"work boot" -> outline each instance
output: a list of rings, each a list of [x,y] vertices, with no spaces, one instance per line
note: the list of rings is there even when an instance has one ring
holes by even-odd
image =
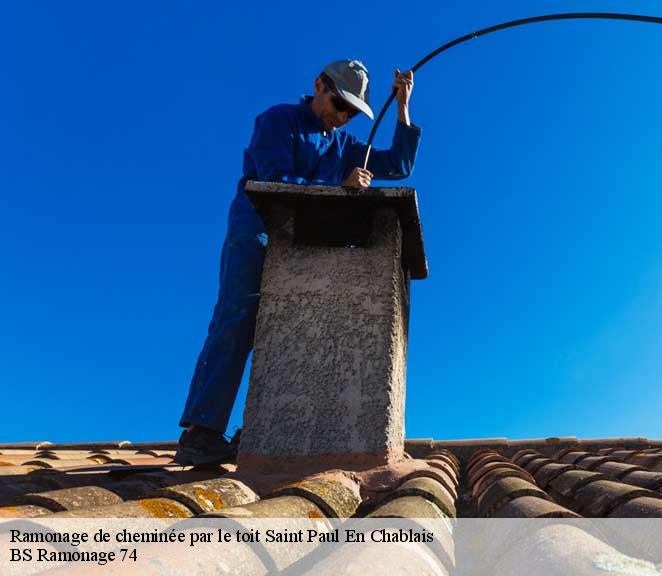
[[[176,463],[195,466],[199,465],[220,463],[229,461],[236,457],[238,450],[238,438],[240,434],[236,434],[229,443],[218,431],[200,426],[194,426],[181,434],[177,451],[173,459]]]

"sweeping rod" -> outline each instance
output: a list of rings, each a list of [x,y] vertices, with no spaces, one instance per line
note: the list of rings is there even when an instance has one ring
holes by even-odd
[[[414,73],[435,57],[453,47],[470,40],[505,29],[541,22],[559,20],[584,19],[623,20],[662,24],[662,17],[632,14],[610,13],[558,13],[514,20],[485,28],[464,35],[444,44],[426,56],[411,68]],[[396,92],[392,92],[382,108],[373,126],[368,139],[366,153],[363,168],[367,168],[368,161],[372,145],[376,132],[387,109],[395,98]]]

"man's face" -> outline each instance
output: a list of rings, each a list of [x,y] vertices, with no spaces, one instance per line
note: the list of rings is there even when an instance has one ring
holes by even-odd
[[[318,77],[315,81],[315,94],[312,106],[313,111],[322,123],[325,130],[332,131],[348,123],[349,121],[358,111],[346,103],[334,90],[327,87],[322,79]],[[338,110],[338,105],[345,110]]]

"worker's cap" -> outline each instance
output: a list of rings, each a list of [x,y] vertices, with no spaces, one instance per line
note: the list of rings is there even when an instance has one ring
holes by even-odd
[[[341,60],[332,63],[326,66],[323,71],[334,83],[338,94],[347,102],[359,110],[367,115],[371,119],[375,118],[368,103],[369,97],[369,77],[367,68],[359,60]]]

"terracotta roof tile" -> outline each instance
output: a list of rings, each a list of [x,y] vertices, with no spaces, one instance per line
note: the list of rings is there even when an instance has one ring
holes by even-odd
[[[610,475],[616,479],[620,479],[625,476],[637,470],[645,470],[645,469],[634,465],[614,460],[610,460],[596,466],[593,470]]]
[[[662,518],[662,500],[657,498],[643,497],[637,497],[620,503],[613,509],[609,512],[608,517],[613,518]]]
[[[29,505],[19,505],[15,506],[6,506],[0,508],[0,518],[29,518],[45,516],[52,514],[51,510],[39,506]]]
[[[657,491],[662,493],[662,473],[652,472],[644,470],[636,469],[623,477],[619,480],[624,483],[645,488],[650,490]]]
[[[609,480],[597,480],[575,490],[572,495],[573,509],[586,516],[595,517],[603,517],[607,515],[620,504],[636,498],[645,496],[650,497],[655,495],[655,493],[641,488]],[[662,495],[658,496],[662,499]]]
[[[547,491],[553,496],[556,501],[563,505],[567,505],[567,503],[571,502],[575,492],[581,488],[593,482],[601,480],[608,480],[609,476],[595,472],[587,471],[583,470],[571,469],[560,474],[551,480],[546,487]]]
[[[441,470],[431,467],[432,468],[416,470],[403,477],[402,481],[404,482],[411,479],[418,478],[432,478],[438,482],[456,499],[458,495],[457,488],[457,478],[449,476],[446,470]]]
[[[407,480],[391,493],[390,499],[399,498],[405,496],[419,496],[435,504],[449,517],[456,517],[455,497],[449,493],[445,487],[434,479],[427,477],[420,477]]]
[[[529,454],[539,454],[539,453],[536,449],[530,448],[526,448],[519,450],[513,454],[510,458],[514,463],[518,463],[519,459]]]
[[[519,477],[533,484],[536,483],[529,473],[517,467],[498,467],[491,470],[486,474],[480,477],[476,482],[472,483],[471,493],[473,498],[477,500],[488,487],[494,482],[503,478],[512,477]]]
[[[229,518],[325,518],[325,515],[321,508],[308,499],[298,496],[281,496],[272,498],[241,506],[225,508],[210,513],[202,514],[203,517]]]
[[[579,518],[579,515],[551,501],[534,496],[523,496],[508,502],[500,508],[492,516],[496,518]]]
[[[628,459],[633,456],[641,453],[640,451],[619,449],[612,452],[610,456],[621,461],[628,462]]]
[[[518,476],[534,484],[535,482],[531,474],[520,467],[506,460],[499,462],[493,462],[480,469],[476,470],[474,475],[468,478],[470,485],[475,488],[484,481],[485,477],[489,475],[492,480],[496,479],[493,473],[499,471],[511,470],[516,473],[508,476]],[[508,475],[498,475],[504,477]]]
[[[479,511],[483,516],[490,517],[504,505],[510,501],[523,496],[533,496],[547,500],[551,500],[550,496],[534,484],[518,477],[508,477],[497,480],[484,490],[478,500],[477,505]]]
[[[19,499],[19,503],[33,505],[42,507],[54,512],[58,512],[91,507],[98,507],[107,506],[124,502],[122,498],[113,492],[100,486],[80,486],[82,487],[68,488],[51,491],[46,491],[38,493],[26,494]]]
[[[545,457],[539,457],[529,461],[524,467],[526,471],[535,476],[535,473],[541,468],[547,464],[554,463],[555,460]]]
[[[504,461],[504,457],[498,453],[490,451],[491,452],[482,452],[476,457],[471,460],[467,466],[466,471],[469,478],[474,474],[476,470],[481,468],[491,463]]]
[[[298,496],[308,499],[319,507],[327,517],[338,518],[345,518],[353,516],[361,502],[359,485],[345,477],[329,474],[316,477],[312,477],[279,489],[273,493],[273,496],[290,495]]]
[[[165,498],[149,498],[132,501],[128,501],[108,506],[86,508],[55,513],[49,517],[56,518],[188,518],[193,516],[193,512],[189,508],[174,500]]]
[[[491,576],[531,576],[532,560],[538,565],[553,568],[548,573],[562,575],[571,574],[596,576],[606,573],[596,567],[595,563],[598,558],[623,557],[614,548],[579,527],[565,524],[546,524],[537,529],[533,528],[529,533],[523,532],[520,538],[513,538],[499,552],[497,556],[489,559],[488,572]]]
[[[434,453],[426,457],[426,460],[431,461],[439,461],[447,463],[454,471],[455,475],[459,475],[460,469],[460,464],[457,458],[451,456],[447,454]]]
[[[627,461],[629,463],[647,468],[654,472],[662,472],[662,454],[656,453],[651,453],[647,454],[641,453],[640,454],[631,456]]]
[[[446,513],[434,503],[427,499],[420,496],[403,496],[391,500],[379,506],[367,516],[373,518],[438,518],[449,517]]]
[[[611,462],[615,462],[615,460],[608,456],[590,456],[590,455],[578,461],[576,464],[579,468],[592,471],[599,467],[600,465]]]
[[[154,496],[165,498],[176,501],[184,505],[195,515],[219,510],[228,507],[240,506],[254,502],[259,498],[255,492],[240,481],[222,477],[183,484],[179,484],[162,488],[154,493]]]
[[[541,488],[546,490],[550,482],[563,473],[574,468],[574,466],[570,464],[564,464],[552,461],[547,463],[540,467],[539,467],[534,476],[536,482]]]
[[[583,451],[572,451],[565,453],[561,458],[556,457],[560,462],[568,464],[572,464],[577,465],[581,460],[591,455],[587,452]]]

